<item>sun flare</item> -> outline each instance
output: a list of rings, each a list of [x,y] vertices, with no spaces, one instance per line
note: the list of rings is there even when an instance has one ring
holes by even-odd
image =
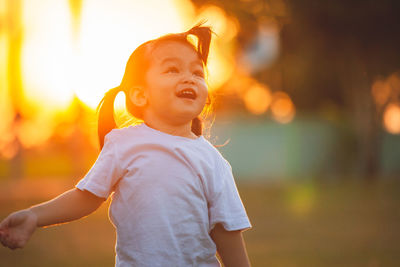
[[[158,1],[152,0],[140,2],[125,0],[118,0],[113,2],[89,0],[83,1],[80,14],[78,33],[73,32],[71,13],[67,1],[62,1],[40,0],[42,1],[24,1],[23,21],[26,34],[23,49],[23,76],[27,99],[60,109],[65,109],[75,95],[92,108],[96,107],[105,92],[119,84],[123,74],[126,62],[134,49],[143,42],[152,39],[169,32],[178,32],[184,30],[186,26],[184,16],[178,10],[173,0],[165,1]]]
[[[185,31],[199,22],[205,20],[215,33],[211,44],[208,65],[208,82],[210,91],[219,88],[231,77],[235,68],[234,49],[238,26],[236,21],[230,17],[220,8],[208,5],[198,11],[189,0],[142,1],[122,0],[109,1],[89,0],[61,0],[57,1],[47,0],[20,0],[9,16],[13,18],[14,28],[0,36],[0,54],[6,59],[0,67],[0,90],[0,107],[3,123],[0,127],[0,152],[11,158],[18,150],[4,147],[18,139],[23,147],[39,146],[47,141],[56,130],[59,124],[72,121],[76,116],[76,103],[88,108],[86,112],[94,116],[94,110],[106,91],[119,85],[123,76],[126,63],[133,50],[142,43],[168,33]],[[123,96],[119,95],[116,100],[116,113],[123,121],[135,119],[127,114]],[[10,70],[7,61],[11,55],[18,64],[17,68]],[[13,42],[22,45],[11,52],[9,46]],[[21,85],[16,90],[10,82],[11,77]],[[9,11],[0,5],[0,13]],[[15,72],[15,76],[10,76],[10,71]]]

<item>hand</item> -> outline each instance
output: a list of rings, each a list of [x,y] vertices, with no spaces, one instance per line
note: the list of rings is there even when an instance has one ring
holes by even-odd
[[[23,248],[34,232],[37,227],[37,215],[32,211],[28,209],[12,213],[0,223],[0,242],[5,246],[11,249]]]

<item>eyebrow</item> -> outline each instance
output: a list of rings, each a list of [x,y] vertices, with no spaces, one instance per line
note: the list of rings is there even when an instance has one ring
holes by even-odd
[[[168,57],[166,58],[161,61],[161,65],[164,65],[165,63],[172,62],[178,62],[179,64],[180,60],[180,59],[176,57]],[[199,65],[199,66],[203,67],[201,60],[197,60],[192,62],[191,61],[191,65]]]

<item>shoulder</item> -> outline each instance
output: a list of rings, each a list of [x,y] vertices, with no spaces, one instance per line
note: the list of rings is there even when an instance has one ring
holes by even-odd
[[[133,148],[141,144],[146,143],[146,139],[149,138],[148,134],[144,133],[141,125],[132,126],[116,129],[111,130],[105,137],[103,150],[108,150],[115,151],[115,153],[120,153]]]
[[[126,138],[134,140],[136,136],[137,137],[144,136],[140,133],[144,131],[143,130],[141,126],[141,124],[137,125],[131,126],[111,130],[105,137],[105,141],[110,141],[116,143],[116,142],[125,141]]]
[[[203,142],[201,142],[203,147],[207,152],[208,154],[213,160],[216,165],[221,168],[226,168],[231,169],[230,163],[228,161],[223,155],[219,149],[208,140],[207,139],[203,137]]]

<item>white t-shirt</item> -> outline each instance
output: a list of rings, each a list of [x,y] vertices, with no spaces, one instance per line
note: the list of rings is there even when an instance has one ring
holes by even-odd
[[[171,135],[153,129],[144,124],[113,130],[105,137],[105,144],[97,160],[88,173],[76,186],[79,190],[86,190],[104,199],[114,192],[109,210],[110,218],[117,230],[116,259],[116,266],[220,266],[216,256],[216,246],[209,234],[216,223],[220,223],[229,231],[247,229],[251,226],[236,187],[229,164],[214,147],[203,136],[193,139]]]

